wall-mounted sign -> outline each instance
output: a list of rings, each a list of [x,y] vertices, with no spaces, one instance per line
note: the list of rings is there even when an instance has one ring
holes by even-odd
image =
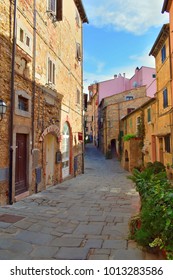
[[[82,132],[78,132],[78,139],[79,141],[83,141],[83,133]]]

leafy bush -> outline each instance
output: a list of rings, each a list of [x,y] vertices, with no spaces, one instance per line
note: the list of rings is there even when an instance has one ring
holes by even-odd
[[[151,247],[158,246],[162,248],[166,249],[168,258],[171,259],[173,258],[173,190],[170,181],[168,180],[162,164],[157,162],[153,164],[149,163],[147,168],[141,172],[136,169],[133,170],[133,174],[128,177],[136,184],[136,188],[140,195],[141,199],[141,210],[140,214],[141,224],[140,228],[136,229],[134,233],[133,237],[139,244],[143,246],[147,246],[151,245]]]
[[[131,138],[135,138],[137,136],[134,134],[127,134],[123,136],[123,140],[125,141],[129,141]]]
[[[153,162],[155,163],[149,162],[148,161],[146,168],[148,169],[152,169],[153,171],[153,173],[158,174],[156,173],[164,172],[166,169],[163,163],[162,163],[158,161]]]

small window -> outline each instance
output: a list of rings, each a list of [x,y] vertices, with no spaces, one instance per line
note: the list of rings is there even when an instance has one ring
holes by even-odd
[[[75,15],[76,24],[79,28],[80,25],[80,19],[78,11],[76,9],[76,17]]]
[[[168,96],[167,89],[166,87],[163,91],[163,106],[164,108],[168,107]]]
[[[57,0],[48,0],[48,11],[54,13],[55,15],[56,11],[56,4]]]
[[[20,41],[23,42],[24,42],[24,33],[23,29],[20,28]]]
[[[48,84],[54,84],[55,86],[55,79],[56,71],[55,64],[49,57],[48,59]]]
[[[162,63],[165,61],[166,57],[166,47],[165,44],[161,50],[161,55]]]
[[[126,101],[133,100],[135,98],[132,96],[126,96],[125,99]]]
[[[137,117],[136,122],[136,133],[139,137],[140,133],[141,121],[141,117]]]
[[[151,108],[148,108],[147,111],[147,121],[150,122],[151,122]]]
[[[164,138],[165,144],[165,151],[168,153],[170,153],[170,145],[171,147],[170,142],[170,135],[166,135]]]
[[[48,0],[47,3],[47,12],[51,14],[49,15],[52,15],[54,20],[57,21],[55,20],[59,21],[62,21],[62,9],[63,5],[62,1],[64,0]]]
[[[131,113],[135,108],[127,108],[127,114]]]
[[[79,43],[76,43],[76,59],[79,61],[81,61],[81,47]]]
[[[80,104],[80,92],[78,88],[76,94],[77,92],[77,104]]]
[[[129,120],[129,127],[132,128],[133,124],[132,119],[131,117]]]
[[[19,96],[18,99],[18,109],[25,111],[28,111],[28,99],[24,98],[23,96]]]
[[[152,78],[156,78],[156,74],[152,74]]]
[[[30,46],[30,39],[27,35],[26,37],[26,44],[29,48]]]

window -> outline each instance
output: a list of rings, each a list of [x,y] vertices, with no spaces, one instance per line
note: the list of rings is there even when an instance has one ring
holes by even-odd
[[[148,108],[147,111],[147,121],[150,122],[151,122],[151,108]]]
[[[136,133],[138,137],[140,134],[141,121],[141,117],[139,117],[141,116],[137,117],[136,122]]]
[[[152,74],[152,78],[156,78],[156,74]]]
[[[55,67],[55,64],[49,57],[48,60],[48,84],[54,84],[55,86],[55,69],[56,71]]]
[[[55,14],[56,12],[56,2],[58,1],[54,0],[48,0],[48,11],[49,11]]]
[[[15,107],[15,114],[19,116],[21,116],[27,118],[31,118],[31,96],[26,92],[22,90],[18,90],[16,91],[15,92],[15,102],[16,106]]]
[[[165,144],[165,151],[168,153],[170,153],[170,135],[166,135],[164,138]]]
[[[76,96],[77,98],[76,97],[77,104],[80,104],[80,93],[79,89],[78,88],[76,92]]]
[[[125,99],[126,101],[133,100],[135,98],[132,96],[126,96]]]
[[[23,29],[20,28],[20,41],[23,42],[24,42],[24,33]]]
[[[76,43],[76,59],[79,61],[81,61],[81,47],[79,43]]]
[[[47,0],[47,13],[51,14],[49,15],[53,17],[53,21],[61,21],[62,19],[62,13],[63,1],[61,0]]]
[[[28,99],[27,99],[22,96],[18,96],[18,109],[25,111],[28,111]]]
[[[133,124],[132,119],[131,117],[129,120],[129,127],[132,128]]]
[[[75,15],[76,24],[79,28],[80,25],[80,19],[78,11],[76,9],[76,17]]]
[[[127,114],[131,113],[135,108],[127,108]]]
[[[32,58],[32,41],[33,35],[28,31],[26,27],[22,22],[18,21],[17,26],[17,35],[16,42],[19,47],[26,53],[30,55]]]
[[[168,107],[168,96],[167,89],[166,87],[163,91],[163,106],[164,108]]]
[[[30,39],[26,34],[26,44],[29,48],[30,46]]]
[[[166,47],[165,44],[161,50],[161,57],[162,63],[165,61],[166,57]]]

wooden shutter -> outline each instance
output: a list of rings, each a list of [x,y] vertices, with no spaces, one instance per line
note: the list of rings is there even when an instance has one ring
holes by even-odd
[[[78,61],[81,61],[81,48],[79,43],[76,43],[76,57]]]
[[[56,4],[56,17],[57,21],[62,21],[63,17],[63,0],[55,0],[57,1]]]

